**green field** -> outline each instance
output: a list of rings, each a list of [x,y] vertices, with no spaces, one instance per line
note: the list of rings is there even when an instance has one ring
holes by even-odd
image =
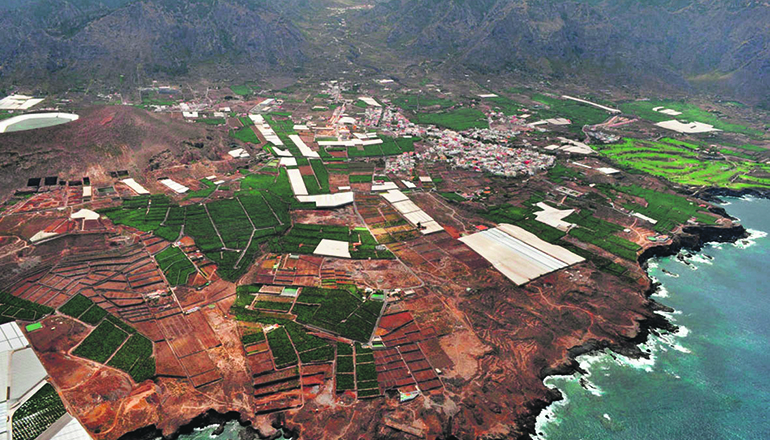
[[[430,109],[437,108],[445,109],[454,106],[456,103],[450,100],[427,95],[419,95],[414,94],[410,95],[403,95],[393,100],[394,105],[406,111],[418,112],[425,109],[430,108]]]
[[[394,258],[393,254],[386,249],[377,251],[377,242],[368,230],[350,229],[345,226],[306,224],[295,224],[286,235],[273,238],[270,242],[271,251],[277,253],[312,254],[315,249],[322,239],[328,239],[348,242],[351,258],[356,259],[390,259]]]
[[[188,192],[185,197],[185,200],[196,198],[205,198],[211,195],[216,189],[216,185],[206,178],[199,180],[203,186],[199,190]]]
[[[36,321],[53,312],[52,308],[19,298],[4,292],[0,292],[0,323],[10,322],[15,320]]]
[[[229,136],[247,143],[259,144],[260,142],[258,138],[251,127],[247,126],[236,130],[229,130]]]
[[[191,275],[196,273],[196,268],[183,252],[178,248],[172,246],[155,255],[155,258],[168,281],[173,286],[188,284],[187,283]]]
[[[138,383],[151,378],[155,375],[155,361],[153,357],[153,346],[151,341],[142,335],[135,333],[128,340],[109,361],[107,365],[120,369],[129,373],[134,381]]]
[[[360,295],[343,289],[329,289],[305,287],[298,298],[293,311],[297,316],[297,322],[311,325],[322,328],[347,338],[359,341],[368,341],[371,335],[383,304],[382,302],[362,299]]]
[[[416,113],[410,120],[416,124],[433,125],[439,127],[457,131],[461,131],[473,128],[487,128],[489,127],[487,118],[485,114],[479,110],[472,108],[457,108],[459,109],[448,110],[438,113]]]
[[[521,109],[524,108],[523,104],[506,97],[502,96],[487,98],[482,99],[489,104],[491,108],[501,112],[509,116],[516,115],[521,113]]]
[[[172,204],[166,195],[145,196],[125,199],[121,207],[99,211],[117,224],[127,225],[146,232],[151,232],[170,241],[176,240],[184,224],[185,233],[194,239],[197,247],[210,259],[218,264],[218,273],[225,280],[235,280],[242,275],[259,252],[259,245],[284,231],[290,222],[289,207],[304,207],[293,196],[285,169],[281,168],[279,175],[251,174],[245,177],[235,199],[217,200],[204,205],[194,204],[182,207]],[[180,284],[186,282],[185,274],[193,273],[191,264],[187,264],[176,254],[175,265],[167,264],[173,270],[168,274],[170,282]],[[168,251],[169,255],[164,255],[160,258],[173,257],[176,252]],[[251,247],[247,245],[251,237]]]
[[[590,105],[570,100],[557,98],[539,94],[532,95],[533,100],[548,106],[548,109],[535,109],[536,117],[540,119],[560,118],[568,118],[572,123],[569,128],[574,131],[580,131],[584,125],[592,125],[600,123],[609,118],[608,112]]]
[[[298,361],[296,353],[287,333],[283,327],[280,327],[267,334],[268,343],[274,359],[275,364],[277,369],[283,368],[297,364]]]
[[[620,105],[620,109],[627,114],[633,114],[641,118],[654,122],[659,122],[673,119],[689,121],[695,121],[710,124],[716,128],[728,132],[741,133],[753,137],[760,137],[764,134],[760,131],[743,125],[730,123],[720,118],[720,116],[704,110],[692,104],[679,101],[667,100],[650,100],[648,101],[636,101],[625,103]],[[662,113],[651,110],[657,107],[663,107],[675,110],[683,113],[675,117]]]
[[[703,223],[710,224],[715,223],[715,218],[704,213],[705,209],[681,196],[643,188],[635,185],[629,186],[615,186],[603,185],[597,187],[609,196],[614,191],[628,194],[643,198],[647,203],[647,207],[634,203],[625,203],[623,208],[643,214],[658,221],[655,226],[655,230],[662,233],[667,233],[677,225],[686,223],[692,217]]]
[[[86,338],[73,352],[73,354],[104,364],[128,337],[124,331],[107,321],[103,321],[100,325],[95,328]]]
[[[770,166],[750,161],[721,161],[701,158],[699,152],[694,149],[697,145],[665,138],[658,142],[626,138],[618,144],[595,146],[601,154],[610,158],[622,167],[645,172],[679,184],[693,186],[714,186],[737,189],[749,187],[770,187],[770,178],[756,177],[749,175],[753,172],[770,172]]]
[[[13,414],[12,420],[13,440],[34,440],[66,413],[65,406],[56,391],[50,383],[46,383],[30,398],[19,407]]]

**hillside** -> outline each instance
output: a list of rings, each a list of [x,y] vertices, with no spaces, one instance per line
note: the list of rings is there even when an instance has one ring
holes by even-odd
[[[365,27],[387,32],[387,45],[394,50],[465,65],[476,70],[495,73],[513,70],[554,77],[578,77],[610,81],[617,85],[632,84],[697,88],[731,94],[756,102],[770,94],[770,83],[767,76],[770,66],[770,10],[767,3],[717,0],[661,0],[642,2],[630,0],[611,1],[503,0],[394,0],[380,4],[368,14]]]
[[[0,77],[5,83],[21,80],[41,84],[53,82],[83,83],[91,79],[115,80],[122,74],[124,80],[140,82],[154,76],[179,76],[195,72],[202,67],[251,69],[259,71],[289,69],[301,63],[305,58],[300,31],[269,3],[244,0],[191,1],[171,0],[121,0],[80,2],[67,0],[27,0],[23,6],[9,13],[0,14],[0,26],[5,30],[0,37]]]

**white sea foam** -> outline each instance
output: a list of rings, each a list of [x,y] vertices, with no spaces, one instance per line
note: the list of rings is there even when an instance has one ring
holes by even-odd
[[[738,240],[733,246],[744,249],[756,244],[756,240],[764,238],[768,236],[768,232],[746,228],[749,235],[747,238]]]
[[[713,265],[713,259],[708,258],[702,254],[696,254],[689,260],[699,263],[707,264],[709,265]]]
[[[651,296],[658,298],[665,298],[669,297],[669,292],[664,285],[659,285],[656,290]]]

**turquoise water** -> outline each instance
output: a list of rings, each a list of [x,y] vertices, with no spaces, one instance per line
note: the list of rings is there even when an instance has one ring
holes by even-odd
[[[538,420],[539,437],[550,440],[575,439],[769,439],[770,432],[770,240],[763,231],[770,231],[770,200],[730,199],[725,207],[731,215],[739,218],[753,236],[745,243],[708,245],[690,260],[690,267],[672,257],[650,262],[649,273],[665,287],[654,298],[677,311],[668,315],[680,329],[677,333],[654,336],[643,346],[653,353],[653,359],[637,361],[606,353],[582,356],[577,360],[590,372],[587,377],[574,376],[545,379],[546,384],[560,389],[567,399],[550,407]],[[679,277],[664,273],[663,268],[673,273]]]

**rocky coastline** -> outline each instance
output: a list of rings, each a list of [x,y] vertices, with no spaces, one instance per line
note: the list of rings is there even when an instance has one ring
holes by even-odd
[[[648,298],[649,317],[639,321],[639,330],[633,338],[627,338],[614,343],[608,341],[592,340],[582,345],[571,348],[568,352],[568,362],[558,366],[541,370],[539,378],[543,380],[550,376],[571,375],[575,373],[585,373],[576,360],[578,356],[608,349],[624,356],[635,358],[646,358],[650,356],[640,349],[639,345],[646,342],[651,333],[659,331],[674,332],[678,328],[662,315],[654,312],[659,311],[673,312],[672,309],[649,298],[658,289],[659,283],[651,282],[649,288],[642,293]],[[650,259],[676,255],[682,250],[698,252],[707,243],[735,242],[749,235],[743,225],[735,225],[730,227],[708,226],[685,226],[680,233],[676,234],[670,243],[645,249],[639,256],[637,261],[641,267],[646,269],[646,264]],[[548,392],[547,398],[532,402],[529,407],[530,413],[516,421],[525,432],[518,439],[530,439],[536,434],[535,427],[537,416],[551,404],[564,398],[559,390],[554,389]],[[735,196],[727,191],[723,196]],[[742,195],[757,195],[748,192]],[[728,216],[725,211],[724,216]]]
[[[252,427],[250,422],[244,421],[240,412],[232,411],[221,413],[210,408],[208,411],[195,417],[168,436],[164,436],[162,431],[152,424],[127,433],[120,437],[119,440],[153,440],[157,439],[170,440],[176,440],[181,435],[190,434],[196,430],[216,425],[218,426],[212,434],[217,435],[222,433],[227,422],[236,421],[245,428],[240,440],[277,440],[282,434],[296,440],[299,435],[299,430],[295,428],[290,428],[283,425],[283,420],[280,416],[271,426],[278,431],[270,435],[263,434],[259,429]]]

